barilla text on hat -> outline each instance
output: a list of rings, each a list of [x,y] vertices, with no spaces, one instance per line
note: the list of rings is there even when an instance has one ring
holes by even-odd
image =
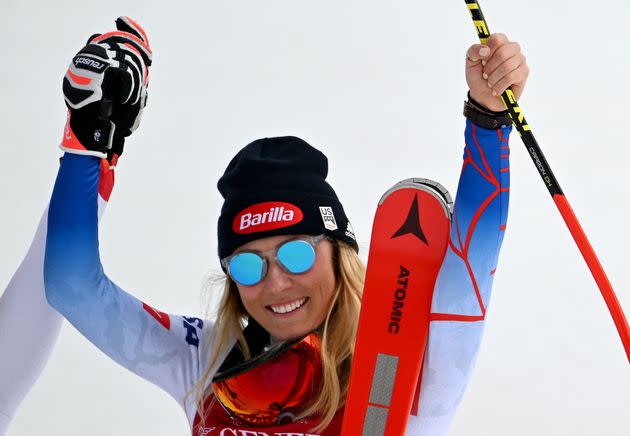
[[[265,202],[252,205],[238,213],[233,221],[232,227],[234,232],[238,234],[245,234],[272,230],[291,226],[301,222],[304,216],[300,208],[292,204],[284,202]]]

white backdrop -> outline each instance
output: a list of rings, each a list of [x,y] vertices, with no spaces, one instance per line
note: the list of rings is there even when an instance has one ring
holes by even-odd
[[[92,33],[110,30],[117,15],[131,15],[146,27],[155,55],[148,106],[140,130],[129,140],[117,174],[117,184],[101,230],[102,257],[107,271],[120,285],[153,306],[175,313],[202,314],[201,286],[205,273],[219,269],[216,253],[216,222],[221,202],[215,184],[228,161],[239,148],[257,137],[295,134],[323,150],[330,159],[330,180],[344,203],[366,255],[375,205],[381,194],[400,179],[413,176],[434,178],[455,192],[463,145],[464,52],[477,38],[463,1],[244,0],[168,3],[112,0],[95,4],[68,0],[49,2],[0,0],[2,55],[0,74],[0,130],[4,164],[0,176],[0,290],[5,287],[27,248],[50,193],[57,167],[58,144],[66,117],[60,81],[71,58]],[[630,374],[628,362],[602,299],[516,132],[512,136],[510,218],[477,370],[453,425],[451,435],[630,435]],[[492,29],[522,43],[533,73],[521,103],[540,144],[599,255],[626,311],[630,313],[630,278],[626,251],[630,243],[627,169],[630,165],[627,102],[630,95],[629,2],[622,0],[587,2],[485,0],[482,4]],[[8,435],[188,435],[184,414],[166,394],[117,366],[66,325],[47,369],[19,411]],[[24,313],[24,330],[38,322]]]

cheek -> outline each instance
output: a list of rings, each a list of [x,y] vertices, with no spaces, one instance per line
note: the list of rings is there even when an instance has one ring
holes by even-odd
[[[319,322],[323,322],[325,317],[329,310],[333,300],[334,296],[335,284],[334,280],[327,280],[325,284],[321,287],[320,294],[320,302],[321,306],[318,311],[318,316],[322,318]]]
[[[325,261],[317,271],[317,283],[312,286],[316,289],[319,289],[320,296],[325,306],[323,309],[325,311],[330,303],[334,295],[336,280],[332,257],[332,246],[331,250],[326,253]]]
[[[247,312],[251,314],[251,313],[256,311],[256,304],[258,299],[257,297],[260,293],[260,291],[251,288],[243,289],[239,285],[238,289],[241,301]]]
[[[329,270],[323,280],[319,282],[317,287],[318,291],[317,297],[314,301],[313,311],[310,315],[314,317],[311,321],[315,327],[322,324],[324,322],[333,302],[335,289],[335,278],[332,270]]]

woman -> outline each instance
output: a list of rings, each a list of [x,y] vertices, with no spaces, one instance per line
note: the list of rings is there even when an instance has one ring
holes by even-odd
[[[145,102],[151,53],[145,33],[135,23],[124,31],[95,36],[75,57],[64,80],[64,93],[70,114],[61,148],[66,151],[51,200],[45,263],[45,280],[47,300],[86,337],[117,362],[170,393],[185,410],[194,435],[256,434],[337,435],[340,431],[359,308],[364,269],[358,257],[354,235],[336,193],[326,181],[328,161],[322,153],[297,137],[258,139],[241,150],[229,164],[218,185],[224,201],[218,225],[219,257],[227,277],[217,320],[165,314],[137,300],[112,282],[104,273],[99,257],[96,200],[98,176],[122,151],[125,138],[134,130]],[[511,128],[497,96],[510,85],[519,98],[529,73],[519,47],[502,35],[493,35],[484,46],[474,44],[467,52],[466,73],[470,91],[467,107],[466,147],[449,248],[435,288],[432,322],[419,394],[419,403],[410,417],[407,434],[444,435],[470,375],[477,351],[507,214],[508,188],[508,139]],[[336,225],[327,227],[324,212],[334,214]]]

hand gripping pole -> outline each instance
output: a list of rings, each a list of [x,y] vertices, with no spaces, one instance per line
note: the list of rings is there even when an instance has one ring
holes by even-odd
[[[615,324],[625,350],[627,357],[630,363],[630,329],[626,318],[609,280],[588,239],[545,158],[517,102],[513,92],[509,87],[501,96],[511,118],[519,133],[526,148],[580,251],[599,288]],[[485,43],[490,35],[487,23],[477,0],[465,0],[481,43]]]

